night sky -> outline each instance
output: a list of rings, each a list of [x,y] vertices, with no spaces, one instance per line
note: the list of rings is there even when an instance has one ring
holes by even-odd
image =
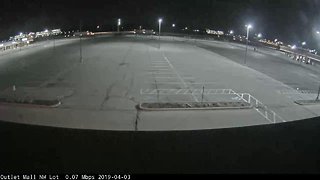
[[[172,23],[174,23],[180,28],[187,26],[191,29],[211,28],[217,30],[233,30],[238,34],[245,34],[245,30],[244,25],[249,22],[253,24],[255,34],[260,32],[267,38],[272,39],[276,38],[289,43],[296,43],[304,41],[316,48],[320,48],[320,39],[315,33],[316,30],[320,30],[320,0],[156,0],[89,0],[85,1],[75,0],[1,0],[0,5],[0,39],[7,39],[9,35],[17,34],[20,32],[38,31],[47,28],[77,29],[81,20],[85,30],[93,30],[98,24],[104,30],[115,30],[116,26],[116,19],[121,18],[125,28],[136,28],[140,25],[146,28],[156,29],[158,17],[163,17],[164,21],[164,31],[169,30]]]

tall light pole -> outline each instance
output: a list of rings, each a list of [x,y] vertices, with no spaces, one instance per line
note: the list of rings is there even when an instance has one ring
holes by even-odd
[[[160,44],[161,28],[161,25],[163,20],[162,20],[160,17],[158,21],[159,25],[159,50],[161,45]]]
[[[56,44],[56,36],[55,38],[56,34],[54,33],[52,33],[53,37],[53,49],[55,52]]]
[[[249,32],[252,27],[252,25],[248,24],[250,25],[246,25],[247,31],[246,45],[246,49],[245,56],[244,64],[246,64],[247,56],[248,47],[249,37]]]
[[[122,19],[118,19],[117,30],[118,34],[120,32],[121,20]]]
[[[159,39],[160,41],[161,31],[161,25],[163,20],[161,18],[158,20],[159,24]]]
[[[174,34],[176,31],[175,30],[176,24],[172,24],[172,40],[174,40]]]

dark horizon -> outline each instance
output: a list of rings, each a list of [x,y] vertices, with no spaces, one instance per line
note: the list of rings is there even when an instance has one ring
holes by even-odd
[[[272,0],[205,0],[198,1],[194,0],[177,1],[161,0],[163,1],[147,0],[139,0],[135,1],[125,0],[108,2],[102,1],[79,1],[71,0],[66,2],[61,0],[51,1],[29,0],[2,0],[0,10],[0,22],[2,25],[0,28],[0,39],[6,39],[11,35],[17,34],[21,32],[39,31],[47,28],[78,29],[81,20],[84,27],[91,30],[98,25],[104,30],[116,30],[116,18],[121,18],[123,22],[123,26],[129,28],[142,26],[149,29],[157,29],[157,19],[161,16],[164,20],[163,25],[164,31],[169,29],[172,23],[176,24],[178,29],[186,26],[192,29],[203,29],[207,28],[226,31],[233,29],[236,34],[245,34],[244,24],[249,23],[253,23],[253,33],[262,33],[266,39],[274,39],[276,38],[288,43],[298,43],[304,41],[310,46],[314,48],[320,48],[320,39],[315,33],[316,29],[320,29],[320,14],[318,10],[320,7],[320,1],[316,0],[284,0],[280,1]]]

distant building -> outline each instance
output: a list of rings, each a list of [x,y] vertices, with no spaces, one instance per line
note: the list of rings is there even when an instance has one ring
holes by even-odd
[[[140,29],[137,30],[136,28],[134,31],[135,34],[139,34],[152,35],[156,34],[153,30],[149,30],[143,29],[140,30]]]
[[[214,30],[206,29],[206,33],[208,34],[219,35],[224,35],[224,32],[222,31],[218,31]]]

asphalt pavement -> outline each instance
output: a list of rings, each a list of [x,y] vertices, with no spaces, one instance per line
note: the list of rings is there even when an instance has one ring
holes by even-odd
[[[246,63],[245,65],[256,70],[265,74],[275,79],[284,83],[293,88],[303,90],[317,91],[319,87],[320,83],[320,75],[317,71],[309,69],[304,66],[288,57],[282,52],[265,48],[258,48],[257,51],[254,51],[252,46],[249,46],[248,51]],[[228,58],[233,61],[241,64],[245,64],[245,46],[232,43],[225,42],[223,45],[214,43],[200,41],[198,46],[209,50]]]
[[[198,129],[214,129],[278,123],[319,116],[318,106],[300,106],[294,103],[295,98],[313,98],[316,87],[316,80],[319,74],[292,61],[277,51],[263,50],[256,52],[249,50],[247,64],[241,64],[244,57],[244,46],[237,44],[213,41],[197,41],[186,38],[168,37],[162,37],[160,42],[157,37],[147,36],[105,36],[83,39],[82,43],[83,61],[80,61],[80,45],[78,39],[65,39],[56,41],[56,46],[50,41],[35,47],[0,56],[0,89],[3,96],[10,92],[14,84],[17,89],[28,89],[32,95],[44,97],[54,94],[60,99],[62,104],[57,108],[42,108],[24,107],[13,105],[0,105],[0,112],[5,121],[48,126],[85,129],[144,131],[187,130]],[[147,112],[136,109],[137,104],[145,102],[213,102],[254,101],[260,107],[243,110],[188,111]],[[297,88],[311,92],[302,94]]]

